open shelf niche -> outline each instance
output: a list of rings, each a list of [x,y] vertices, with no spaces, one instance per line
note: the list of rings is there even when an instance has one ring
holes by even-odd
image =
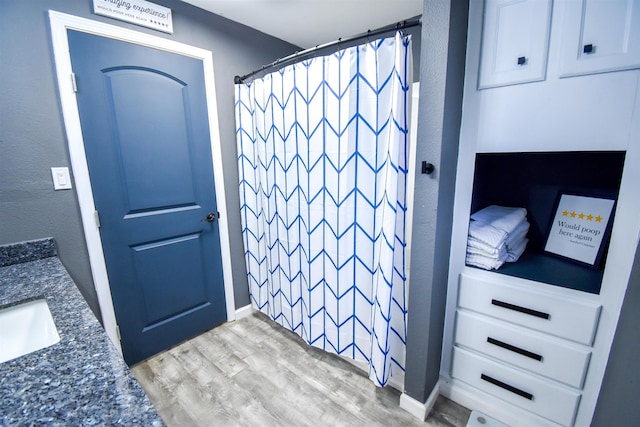
[[[523,278],[591,293],[599,294],[607,255],[606,250],[597,269],[553,256],[544,252],[544,246],[560,191],[596,197],[601,196],[617,198],[621,180],[625,157],[625,151],[589,151],[582,152],[477,153],[476,158],[471,213],[491,205],[527,208],[530,229],[527,236],[529,240],[526,251],[517,262],[504,264],[496,273]]]

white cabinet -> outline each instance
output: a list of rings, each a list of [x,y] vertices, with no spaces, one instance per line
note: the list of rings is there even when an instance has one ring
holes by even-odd
[[[637,103],[635,94],[639,81],[634,71],[638,69],[640,46],[640,0],[572,0],[536,1],[477,0],[469,3],[474,14],[469,21],[468,51],[475,53],[467,58],[465,96],[470,91],[483,93],[475,99],[482,103],[467,103],[465,108],[475,110],[467,119],[473,116],[476,121],[472,130],[477,138],[477,151],[485,152],[579,150],[587,151],[625,149],[628,143],[628,130],[632,123],[631,111]],[[529,62],[522,67],[516,64],[518,57],[529,57]],[[586,44],[592,44],[592,54],[582,53]]]
[[[483,279],[484,274],[470,270],[460,275],[451,376],[483,391],[564,426],[572,425],[580,397],[592,350],[590,345],[598,323],[600,307],[592,302],[536,290],[536,284],[524,280],[488,274]]]
[[[526,410],[539,414],[546,418],[563,426],[571,426],[573,422],[580,397],[580,393],[554,384],[527,373],[504,365],[456,347],[453,353],[452,376],[461,380],[480,390]]]
[[[640,67],[640,0],[560,0],[558,13],[561,17],[560,76],[563,77],[636,68]]]
[[[551,0],[487,0],[484,12],[481,67],[479,77],[479,88],[488,88],[512,84],[544,80],[546,69],[549,34],[551,15]]]
[[[484,7],[481,56],[478,88],[482,89],[545,80],[550,46],[551,23],[554,22],[558,32],[557,40],[551,40],[553,50],[558,56],[558,72],[560,77],[566,77],[638,68],[640,64],[640,0],[532,0],[486,0]]]
[[[457,347],[465,347],[514,366],[575,388],[582,388],[592,349],[577,345],[506,322],[499,321],[491,318],[464,310],[458,310],[456,320],[456,331],[455,342]]]
[[[554,335],[580,343],[590,345],[593,340],[600,312],[600,305],[534,291],[528,281],[509,278],[510,284],[483,280],[473,276],[462,274],[460,280],[460,287],[458,303],[459,307],[476,311],[503,320],[549,334]]]
[[[640,236],[640,143],[640,69],[637,57],[640,0],[564,0],[523,2],[490,0],[470,2],[465,81],[457,169],[443,345],[439,389],[442,394],[471,409],[477,409],[511,426],[586,426],[591,424]],[[590,194],[614,191],[617,200],[608,252],[603,266],[596,270],[550,256],[543,249],[558,194],[562,191]],[[470,214],[491,204],[527,208],[530,228],[528,249],[519,261],[496,271],[485,271],[464,265]],[[517,47],[532,44],[549,49],[542,70],[523,78],[528,69],[511,66],[508,57],[526,56],[534,66],[532,51],[520,53]],[[610,66],[595,60],[600,55],[609,57]],[[529,21],[535,22],[529,31],[519,32]],[[583,52],[585,43],[592,45],[590,55]]]

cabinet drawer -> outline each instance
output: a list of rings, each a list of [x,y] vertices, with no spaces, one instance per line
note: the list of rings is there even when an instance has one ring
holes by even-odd
[[[572,424],[580,397],[579,393],[527,374],[519,370],[510,368],[459,348],[454,348],[452,371],[452,377],[508,402],[565,426],[569,426]]]
[[[468,312],[457,312],[455,343],[464,346],[535,373],[577,388],[581,388],[591,355],[590,351],[563,344],[560,340],[551,338],[535,332]]]
[[[500,283],[493,283],[463,274],[460,277],[460,285],[458,306],[546,333],[575,341],[584,344],[591,345],[593,341],[601,307],[597,304],[547,294],[528,289],[524,285],[519,287]]]

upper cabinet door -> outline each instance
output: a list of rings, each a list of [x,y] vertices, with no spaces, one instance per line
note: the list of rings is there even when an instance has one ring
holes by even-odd
[[[479,79],[479,89],[544,80],[545,80],[551,16],[551,0],[486,0],[484,12],[482,44]]]
[[[560,76],[564,77],[629,69],[640,67],[640,0],[564,0],[561,4],[564,8],[560,27],[562,32],[560,51]]]

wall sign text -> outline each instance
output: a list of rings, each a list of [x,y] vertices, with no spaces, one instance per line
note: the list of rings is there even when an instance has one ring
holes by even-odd
[[[155,4],[145,0],[93,0],[94,14],[105,16],[117,19],[168,33],[173,34],[173,29],[171,9]]]

